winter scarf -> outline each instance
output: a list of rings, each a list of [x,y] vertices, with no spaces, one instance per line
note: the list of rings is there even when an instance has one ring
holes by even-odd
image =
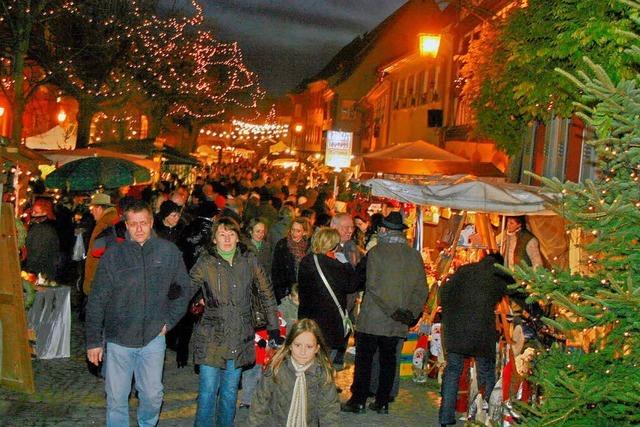
[[[294,257],[295,262],[296,270],[302,258],[306,255],[308,247],[308,241],[303,238],[298,242],[293,241],[289,233],[287,236],[287,245],[291,253]]]
[[[296,377],[289,411],[287,419],[286,427],[307,427],[306,417],[307,407],[307,392],[306,377],[305,373],[307,369],[313,365],[313,360],[305,365],[300,365],[291,357],[291,363],[295,371]]]
[[[397,230],[388,230],[385,232],[378,232],[377,236],[378,244],[383,243],[400,243],[407,244],[407,239],[403,231]]]
[[[229,251],[224,251],[217,247],[217,251],[220,256],[225,260],[231,264],[236,251],[236,248],[233,249]]]
[[[251,241],[256,248],[256,249],[260,250],[264,244],[264,242],[263,240],[259,241],[257,241],[253,239],[251,239]]]

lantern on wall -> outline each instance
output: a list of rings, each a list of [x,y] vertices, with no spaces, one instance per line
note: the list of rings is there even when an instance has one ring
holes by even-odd
[[[440,44],[441,36],[436,34],[419,33],[419,51],[421,56],[430,57],[434,58],[437,56]]]

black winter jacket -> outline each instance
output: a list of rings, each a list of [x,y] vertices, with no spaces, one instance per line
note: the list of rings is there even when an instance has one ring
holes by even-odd
[[[278,306],[283,298],[289,294],[293,284],[297,282],[297,268],[294,255],[291,252],[287,243],[287,236],[278,242],[274,249],[272,261],[271,278]]]
[[[497,304],[507,292],[507,287],[512,281],[511,276],[494,266],[495,260],[492,256],[487,256],[482,261],[460,267],[445,283],[440,292],[442,311],[442,331],[445,351],[471,356],[491,357],[495,355],[497,336],[495,317],[495,308]]]
[[[196,217],[183,230],[177,244],[183,254],[183,258],[188,271],[190,270],[196,262],[200,255],[206,252],[205,247],[211,239],[211,230],[213,222],[210,218],[200,217]]]
[[[127,240],[108,249],[100,260],[88,300],[86,319],[86,341],[88,349],[102,346],[102,331],[104,327],[105,341],[128,347],[143,347],[158,335],[165,324],[171,330],[185,313],[190,296],[190,279],[178,248],[168,241],[153,236],[141,246],[132,240]],[[175,299],[169,299],[169,287],[172,287]]]
[[[191,279],[191,293],[194,294],[203,288],[206,303],[202,317],[196,326],[192,338],[194,363],[224,368],[227,359],[234,359],[236,367],[246,366],[255,362],[255,332],[251,318],[251,297],[253,284],[258,287],[260,297],[267,316],[268,330],[278,330],[278,322],[273,290],[264,270],[253,253],[242,246],[238,246],[231,264],[216,253],[204,253],[190,271]]]
[[[298,319],[309,318],[317,322],[322,332],[329,348],[342,348],[345,344],[343,324],[339,311],[330,294],[322,280],[314,262],[313,254],[308,254],[301,261],[298,274],[299,298]],[[347,294],[357,291],[357,284],[355,280],[355,273],[349,264],[344,264],[337,260],[324,255],[318,255],[318,260],[321,268],[344,311],[347,301]]]
[[[26,261],[26,270],[35,273],[43,273],[50,279],[55,279],[56,271],[60,254],[58,235],[52,222],[48,220],[40,223],[33,222],[30,226],[27,234],[26,241],[27,258]]]

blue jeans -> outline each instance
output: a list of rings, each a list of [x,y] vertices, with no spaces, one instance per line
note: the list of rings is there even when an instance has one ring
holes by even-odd
[[[441,404],[439,412],[439,424],[456,424],[456,419],[455,410],[457,398],[459,382],[464,366],[465,355],[449,352],[446,356],[446,363],[441,390]],[[478,385],[479,390],[484,390],[483,397],[487,402],[496,383],[495,374],[495,357],[490,358],[486,357],[475,357]]]
[[[252,397],[259,381],[262,376],[262,371],[263,365],[257,363],[249,369],[244,370],[242,373],[242,395],[240,400],[241,404],[250,405],[252,401]]]
[[[153,426],[157,425],[163,400],[163,388],[162,379],[166,345],[164,336],[158,336],[143,347],[137,348],[125,347],[108,341],[105,359],[106,370],[105,381],[105,389],[107,397],[107,415],[106,426],[111,427],[129,426],[129,395],[131,391],[132,379],[135,375],[135,387],[138,392],[139,404],[137,412],[138,426]]]
[[[200,365],[198,401],[194,427],[208,427],[212,426],[215,418],[217,427],[232,427],[234,421],[239,381],[242,373],[242,368],[235,368],[234,364],[234,360],[227,360],[225,369],[215,367],[204,364]],[[219,404],[219,411],[216,413],[216,408]]]

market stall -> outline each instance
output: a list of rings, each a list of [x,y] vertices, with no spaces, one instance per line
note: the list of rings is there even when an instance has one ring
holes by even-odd
[[[479,260],[485,251],[494,251],[498,249],[497,234],[504,232],[505,218],[512,216],[526,216],[529,230],[533,232],[540,242],[540,249],[547,261],[553,264],[565,264],[568,259],[568,244],[563,219],[546,208],[547,202],[557,196],[552,194],[545,194],[541,188],[485,180],[470,176],[456,176],[425,179],[406,182],[378,179],[367,180],[361,184],[370,189],[370,195],[381,200],[393,200],[405,213],[408,225],[415,224],[413,232],[414,248],[421,250],[430,279],[430,293],[421,324],[427,327],[431,342],[439,341],[439,324],[435,319],[438,308],[437,295],[440,281],[461,265]],[[408,336],[401,355],[401,375],[424,379],[426,374],[437,372],[444,362],[442,352],[429,363],[425,363],[426,339],[421,337],[419,328]],[[498,307],[498,325],[505,339],[501,345],[498,360],[504,363],[514,357],[512,350],[516,341],[512,335],[515,327],[508,320],[513,311],[505,299]],[[469,402],[465,401],[461,405],[466,409]],[[467,397],[473,397],[474,393],[468,393]]]
[[[421,140],[397,144],[362,156],[363,168],[364,173],[396,176],[447,176],[461,174],[469,174],[484,177],[503,178],[504,174],[492,163],[484,162],[473,162],[449,152],[434,145]]]
[[[548,261],[556,261],[561,264],[565,262],[567,248],[563,221],[553,212],[547,209],[546,204],[553,195],[543,193],[541,188],[525,185],[491,181],[472,176],[455,176],[424,179],[417,183],[410,183],[381,179],[371,179],[361,183],[370,189],[371,195],[395,200],[399,202],[416,206],[416,217],[423,219],[416,221],[415,234],[415,248],[436,249],[435,239],[441,239],[438,235],[449,234],[448,239],[449,244],[457,242],[465,224],[460,214],[469,215],[480,218],[477,230],[484,245],[490,249],[496,249],[495,242],[488,233],[481,233],[488,231],[487,224],[496,224],[496,220],[504,220],[504,216],[517,216],[526,215],[529,226],[540,240],[543,253]],[[459,215],[453,217],[451,211],[458,211]],[[456,231],[456,225],[461,227]]]

